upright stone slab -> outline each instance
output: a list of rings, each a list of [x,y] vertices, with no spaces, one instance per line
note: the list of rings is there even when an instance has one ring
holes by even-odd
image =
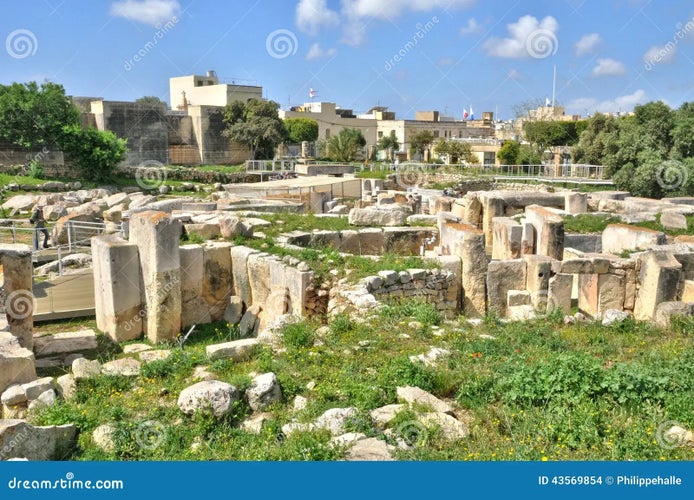
[[[115,235],[105,235],[92,238],[91,242],[94,279],[95,308],[97,328],[108,335],[114,342],[123,342],[139,338],[143,332],[143,320],[145,313],[142,297],[140,261],[137,246]]]
[[[587,197],[586,193],[569,192],[565,194],[565,211],[569,214],[573,215],[585,213],[588,211]]]
[[[525,211],[527,221],[532,224],[535,230],[535,247],[537,255],[544,255],[560,261],[563,255],[564,243],[564,226],[562,217],[557,210],[547,208],[537,205],[531,205],[526,207]]]
[[[18,339],[12,333],[0,331],[0,394],[11,385],[27,383],[36,379],[35,358],[32,351],[21,346]]]
[[[499,260],[507,260],[520,258],[521,254],[522,234],[523,228],[516,220],[506,217],[495,217],[492,222],[493,224],[493,235],[492,258]]]
[[[230,249],[232,264],[232,273],[233,277],[232,281],[233,291],[233,295],[241,297],[245,309],[252,305],[252,293],[250,283],[248,268],[248,260],[250,256],[259,253],[259,252],[250,248],[242,246],[235,246]]]
[[[300,317],[305,316],[305,307],[307,295],[307,289],[311,282],[313,277],[313,271],[302,271],[279,260],[269,260],[270,293],[263,308],[264,312],[268,313],[273,319],[278,316],[287,313]]]
[[[528,222],[524,219],[521,223],[522,227],[521,244],[521,256],[535,254],[535,230],[532,224]]]
[[[270,293],[270,260],[274,259],[278,260],[277,258],[266,253],[257,253],[249,255],[247,263],[248,276],[252,300],[252,304],[265,304]]]
[[[548,285],[548,291],[547,300],[548,312],[551,312],[556,309],[561,310],[564,314],[568,314],[571,310],[572,300],[572,289],[574,280],[574,276],[570,274],[556,274],[550,278]]]
[[[493,248],[493,219],[496,217],[503,217],[505,214],[505,200],[486,194],[482,198],[482,205],[483,209],[482,214],[482,221],[485,240],[486,244]]]
[[[509,290],[526,290],[526,262],[520,258],[515,260],[490,261],[487,272],[487,305],[490,312],[502,318],[507,317],[507,299]]]
[[[665,243],[666,237],[664,233],[646,228],[637,227],[624,224],[610,224],[603,230],[602,237],[602,252],[618,255],[624,251],[645,250],[655,245],[660,245]]]
[[[462,231],[462,240],[457,248],[456,254],[462,259],[462,305],[463,313],[466,317],[473,318],[485,317],[487,311],[486,288],[486,280],[488,261],[485,249],[485,238],[484,233],[471,227],[468,231]]]
[[[676,301],[677,287],[682,271],[682,266],[670,252],[648,252],[642,259],[639,280],[640,285],[635,302],[634,315],[637,320],[650,320],[654,318],[657,305],[662,302]]]
[[[130,241],[138,246],[147,311],[144,328],[148,338],[153,342],[160,342],[174,339],[179,335],[181,328],[181,278],[179,241],[182,229],[180,221],[163,212],[145,211],[136,214],[131,218],[129,230]]]
[[[522,258],[526,263],[527,276],[526,281],[526,289],[530,294],[531,304],[537,312],[544,314],[549,304],[548,290],[551,273],[552,260],[549,257],[537,255],[527,255]]]
[[[209,307],[207,303],[203,298],[203,272],[204,264],[203,249],[201,245],[186,245],[180,247],[181,275],[181,299],[182,303],[181,324],[184,329],[196,324],[203,324],[211,322]]]
[[[204,258],[203,269],[202,296],[208,306],[209,314],[212,321],[220,321],[223,317],[230,298],[233,293],[232,280],[231,243],[208,243],[203,246],[203,258]]]
[[[2,265],[4,281],[4,309],[9,326],[9,330],[18,340],[21,346],[30,350],[33,348],[33,318],[35,303],[32,287],[32,277],[33,273],[32,260],[32,252],[29,246],[21,244],[1,244],[0,249],[0,264]]]

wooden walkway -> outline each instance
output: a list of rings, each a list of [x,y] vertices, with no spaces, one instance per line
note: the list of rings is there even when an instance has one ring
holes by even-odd
[[[36,300],[34,316],[34,321],[37,322],[88,316],[95,316],[95,310],[93,271],[88,269],[78,273],[61,276],[55,279],[37,283],[33,287],[33,293]]]

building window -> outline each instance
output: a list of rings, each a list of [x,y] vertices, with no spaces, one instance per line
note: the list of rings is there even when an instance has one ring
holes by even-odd
[[[496,158],[496,154],[493,152],[484,152],[484,166],[494,166],[495,164]]]
[[[196,80],[195,86],[203,86],[203,81],[201,80]]]
[[[383,137],[384,133],[383,135],[383,131],[378,131],[378,137],[379,139]]]
[[[462,138],[462,130],[459,129],[458,132],[458,138]]]
[[[434,132],[433,130],[433,134],[434,138],[438,138],[440,137],[440,133],[439,130],[435,130]]]

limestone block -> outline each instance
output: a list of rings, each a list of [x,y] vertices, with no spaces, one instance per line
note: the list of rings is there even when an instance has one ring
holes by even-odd
[[[218,344],[210,345],[206,347],[206,355],[211,362],[220,359],[230,359],[236,362],[249,360],[259,342],[256,338],[250,338]]]
[[[558,210],[548,208],[537,205],[530,205],[525,208],[526,220],[533,225],[536,234],[535,243],[535,247],[537,255],[545,255],[558,260],[562,260],[564,245],[564,227],[563,220]]]
[[[486,288],[486,280],[488,260],[485,250],[484,235],[481,231],[474,230],[464,232],[457,255],[462,259],[462,282],[463,312],[465,316],[472,318],[484,317],[487,311]]]
[[[203,298],[203,287],[204,265],[203,249],[201,245],[185,245],[180,247],[181,277],[181,325],[184,329],[196,324],[205,324],[211,322],[209,306]]]
[[[585,193],[570,192],[565,194],[565,211],[569,214],[575,215],[585,213],[588,211],[587,194]]]
[[[535,230],[532,224],[524,220],[523,220],[522,224],[521,247],[521,255],[535,254]]]
[[[684,230],[688,229],[688,225],[687,221],[686,216],[679,211],[675,209],[671,209],[669,210],[663,210],[661,213],[661,217],[660,222],[663,228],[671,230],[684,229]]]
[[[642,257],[639,278],[640,285],[634,307],[634,315],[637,320],[653,320],[658,303],[676,300],[677,287],[682,271],[682,266],[670,252],[649,252]]]
[[[685,280],[683,284],[682,302],[694,302],[694,280]]]
[[[4,299],[4,303],[0,303],[0,310],[4,310],[9,327],[9,331],[18,339],[19,345],[31,350],[33,346],[33,318],[35,301],[32,290],[33,271],[32,260],[32,252],[29,246],[21,244],[0,244],[0,266],[2,266]]]
[[[603,252],[618,255],[625,251],[645,250],[655,245],[660,245],[665,243],[665,234],[659,231],[622,224],[609,224],[602,233],[602,248]]]
[[[482,215],[483,213],[482,227],[484,234],[486,244],[493,248],[493,219],[496,217],[504,217],[506,205],[503,199],[494,197],[493,195],[486,195],[482,197],[482,208],[483,206]]]
[[[208,243],[203,246],[203,267],[202,296],[208,306],[209,313],[211,321],[219,321],[223,318],[229,299],[233,292],[232,279],[231,243],[219,243]]]
[[[186,234],[189,238],[192,235],[197,235],[206,240],[212,240],[217,238],[220,234],[220,229],[219,224],[205,223],[198,224],[186,224],[183,226]]]
[[[22,420],[5,419],[0,421],[0,460],[6,460],[12,458],[23,458],[33,461],[63,460],[66,455],[76,443],[77,433],[77,428],[72,424],[57,426],[33,426]]]
[[[363,226],[401,226],[405,225],[407,217],[412,214],[411,209],[403,205],[391,205],[387,206],[360,208],[353,208],[350,212],[348,218],[350,225]]]
[[[507,311],[507,299],[509,290],[526,290],[526,272],[527,266],[525,261],[521,259],[514,260],[496,261],[491,261],[487,269],[487,302],[489,311],[502,318],[506,317]]]
[[[224,319],[228,324],[233,325],[238,324],[242,318],[243,310],[243,303],[241,297],[237,296],[231,296],[228,304],[225,310],[224,315]]]
[[[672,320],[677,317],[686,318],[694,316],[694,303],[678,302],[669,301],[667,302],[662,302],[657,305],[655,314],[653,319],[658,326],[662,328],[670,328],[672,324]]]
[[[520,258],[521,254],[522,236],[523,228],[515,219],[504,217],[495,217],[492,222],[493,226],[493,234],[492,259],[505,260]]]
[[[135,214],[131,219],[129,229],[130,241],[138,246],[143,279],[147,312],[145,322],[145,331],[150,341],[157,342],[175,339],[179,335],[181,328],[181,278],[179,240],[181,233],[181,222],[162,212],[152,211],[146,211]]]
[[[561,310],[564,314],[568,314],[571,310],[572,290],[574,279],[573,275],[569,274],[556,274],[549,279],[547,302],[547,312],[552,312],[552,310],[557,309]]]
[[[141,288],[141,276],[138,246],[114,235],[103,235],[92,238],[92,263],[94,275],[95,307],[97,328],[105,333],[116,342],[121,342],[135,339],[141,336],[143,329],[142,323],[145,313]]]
[[[507,301],[508,307],[512,307],[524,305],[530,305],[531,300],[531,296],[529,292],[524,290],[509,290],[507,294]]]
[[[233,294],[242,298],[243,303],[246,308],[252,305],[252,290],[250,285],[250,281],[248,265],[249,257],[260,252],[243,246],[235,246],[230,249],[232,264],[232,272],[233,276],[232,280]]]
[[[252,304],[265,304],[270,293],[270,261],[279,259],[264,253],[256,253],[248,256],[247,264],[248,274],[248,278],[251,292]]]
[[[36,379],[36,373],[34,359],[34,355],[32,351],[21,346],[18,339],[9,332],[0,332],[0,393],[4,392],[8,387],[14,384],[22,384]]]

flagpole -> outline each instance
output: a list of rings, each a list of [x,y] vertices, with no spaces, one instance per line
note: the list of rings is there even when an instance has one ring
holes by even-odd
[[[556,81],[556,65],[554,65],[553,79],[552,102],[552,106],[554,109],[555,103]]]

